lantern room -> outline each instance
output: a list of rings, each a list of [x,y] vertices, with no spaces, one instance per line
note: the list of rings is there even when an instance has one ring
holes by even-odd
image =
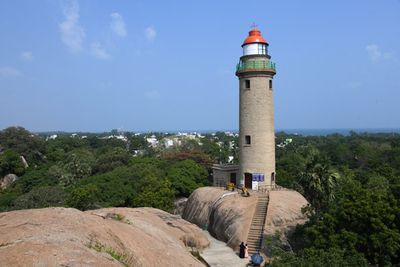
[[[268,43],[265,38],[262,37],[261,32],[261,31],[256,28],[253,28],[249,33],[248,37],[245,40],[242,45],[243,49],[243,56],[252,55],[268,55]]]

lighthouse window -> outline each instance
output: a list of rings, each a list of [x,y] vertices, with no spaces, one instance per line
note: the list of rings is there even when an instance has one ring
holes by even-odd
[[[246,135],[245,138],[245,143],[246,145],[250,145],[251,143],[251,136],[250,135]]]
[[[266,53],[266,45],[264,44],[258,44],[258,54],[261,54],[265,55]]]
[[[269,89],[272,89],[272,80],[269,80]]]
[[[250,80],[245,80],[245,87],[246,89],[250,89]]]

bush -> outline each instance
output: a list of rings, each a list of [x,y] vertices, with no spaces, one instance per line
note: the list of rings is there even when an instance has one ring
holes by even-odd
[[[54,186],[58,184],[58,180],[50,175],[49,174],[46,166],[43,167],[39,169],[37,169],[29,168],[26,173],[17,180],[12,184],[10,189],[15,191],[21,194],[30,192],[33,189],[37,187]]]
[[[0,212],[7,211],[13,209],[13,203],[18,197],[18,195],[16,193],[12,192],[8,192],[0,191]]]
[[[12,173],[18,175],[16,176],[21,176],[25,172],[25,168],[20,157],[17,153],[12,150],[6,150],[4,153],[0,154],[0,178],[8,174]]]
[[[90,184],[85,186],[79,187],[73,190],[67,200],[67,205],[71,207],[76,208],[80,210],[86,210],[95,208],[96,206],[95,204],[98,198],[99,193],[99,189],[94,185]]]
[[[139,193],[133,198],[133,206],[138,207],[152,207],[164,210],[170,212],[174,207],[174,190],[172,189],[170,181],[166,179],[159,179],[154,176],[148,176],[143,178],[139,187],[141,189]]]
[[[29,192],[25,194],[18,197],[13,203],[14,209],[24,209],[41,208],[59,206],[63,206],[65,202],[65,194],[62,188],[55,186],[48,186],[44,187],[38,187],[33,189]]]
[[[99,193],[96,197],[96,204],[105,207],[113,206],[114,207],[123,206],[127,206],[131,205],[132,199],[137,190],[139,177],[131,168],[124,167],[120,167],[111,172],[96,175],[82,179],[74,188],[85,187],[89,185],[95,185],[99,191]]]
[[[308,267],[319,267],[323,266],[338,267],[351,267],[355,266],[359,267],[368,266],[367,261],[363,258],[361,254],[356,253],[350,254],[343,250],[331,248],[327,250],[315,249],[307,249],[303,251],[297,255],[291,252],[286,252],[282,251],[276,255],[268,266],[275,267],[291,267],[295,266]]]
[[[93,173],[105,173],[113,170],[118,167],[122,166],[126,166],[129,162],[131,155],[124,149],[118,147],[110,150],[103,154],[98,157],[93,167]]]

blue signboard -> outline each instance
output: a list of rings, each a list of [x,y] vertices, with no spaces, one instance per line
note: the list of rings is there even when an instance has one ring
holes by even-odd
[[[252,181],[259,182],[264,182],[264,174],[260,173],[253,173],[252,176]]]

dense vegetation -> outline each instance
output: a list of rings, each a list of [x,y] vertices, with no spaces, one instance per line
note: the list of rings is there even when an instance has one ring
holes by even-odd
[[[4,190],[0,190],[0,211],[6,211],[15,209],[38,208],[52,206],[66,206],[73,207],[83,210],[102,207],[119,206],[132,207],[149,206],[171,211],[174,206],[174,200],[179,197],[187,197],[195,189],[209,184],[209,169],[213,161],[218,160],[219,154],[209,156],[200,150],[188,150],[185,143],[178,149],[174,147],[170,149],[155,149],[148,145],[145,135],[136,135],[126,134],[126,140],[111,137],[114,133],[105,133],[100,136],[92,134],[80,135],[61,134],[56,138],[46,140],[43,136],[35,135],[19,127],[10,127],[0,132],[0,178],[11,173],[18,175],[19,179]],[[24,166],[20,156],[24,157],[29,166]],[[211,146],[205,146],[206,150]]]
[[[279,185],[297,190],[304,195],[311,205],[303,210],[310,219],[305,225],[297,227],[287,242],[281,240],[280,235],[268,241],[272,251],[273,260],[270,266],[400,266],[400,134],[361,134],[318,136],[303,136],[278,133],[276,138],[277,180]],[[169,134],[154,133],[137,135],[125,133],[126,140],[105,137],[118,133],[90,134],[75,136],[60,134],[56,139],[47,139],[40,135],[34,135],[22,128],[11,127],[0,132],[0,178],[10,173],[16,174],[20,178],[6,189],[0,191],[0,211],[53,206],[69,206],[83,210],[101,207],[118,206],[136,207],[141,206],[150,206],[172,211],[175,198],[189,195],[195,188],[209,184],[210,165],[214,162],[229,162],[230,155],[237,163],[237,137],[221,133],[205,135],[198,139],[183,139],[179,146],[166,147],[149,145],[145,138],[154,135],[160,140]],[[25,166],[20,156],[24,157],[30,166]]]
[[[278,142],[292,137],[295,141],[277,150],[277,176],[281,185],[295,189],[302,193],[311,204],[305,211],[309,217],[309,222],[296,228],[289,241],[294,253],[285,251],[282,247],[274,246],[273,251],[275,258],[271,266],[366,266],[370,265],[387,266],[400,266],[400,136],[396,134],[360,134],[352,133],[348,136],[336,135],[317,137],[308,137],[288,136],[281,132],[277,137]]]

